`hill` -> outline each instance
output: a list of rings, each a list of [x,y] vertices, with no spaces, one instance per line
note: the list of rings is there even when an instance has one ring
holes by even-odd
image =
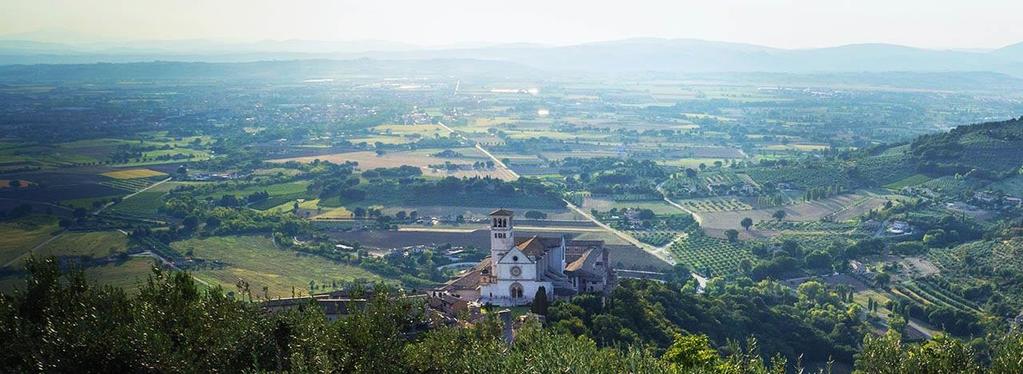
[[[915,163],[919,171],[932,174],[969,174],[975,177],[992,180],[1001,179],[1018,172],[1023,164],[1023,121],[1022,117],[1017,119],[957,127],[949,132],[922,136],[912,142],[910,152],[910,160]]]
[[[901,71],[924,72],[977,71],[1002,73],[1023,77],[1023,56],[1019,44],[988,52],[925,49],[889,44],[853,44],[826,48],[784,49],[748,44],[686,39],[635,38],[631,39],[560,46],[548,46],[525,44],[502,44],[466,48],[462,47],[427,48],[382,42],[346,43],[313,42],[297,40],[248,44],[229,44],[204,41],[170,41],[123,44],[79,45],[12,40],[0,41],[0,64],[30,64],[169,61],[212,62],[246,62],[272,60],[315,59],[409,59],[420,60],[443,59],[500,60],[549,71],[620,72],[683,72],[687,73],[732,72],[814,73],[829,72],[882,72]]]

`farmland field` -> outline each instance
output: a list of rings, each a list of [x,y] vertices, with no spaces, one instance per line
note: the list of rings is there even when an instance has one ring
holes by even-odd
[[[248,282],[254,295],[261,294],[264,286],[269,288],[270,297],[291,297],[293,288],[308,295],[310,282],[320,285],[330,285],[335,282],[359,280],[374,281],[382,280],[379,276],[354,266],[339,263],[319,257],[286,250],[275,249],[269,238],[257,236],[231,236],[200,239],[192,239],[171,243],[173,248],[183,254],[191,250],[194,257],[221,262],[225,265],[221,268],[213,267],[194,270],[195,276],[211,284],[222,286],[227,291],[237,291],[236,284],[240,281]]]
[[[118,170],[102,173],[101,175],[116,179],[130,179],[147,178],[167,175],[164,173],[148,169],[128,169],[126,170]]]
[[[66,256],[100,258],[109,256],[127,249],[128,245],[128,239],[126,235],[118,231],[101,231],[97,232],[68,232],[53,240],[36,250],[36,256]]]
[[[1006,178],[991,184],[987,188],[995,191],[999,191],[1010,196],[1023,197],[1023,175],[1017,175],[1007,178]]]
[[[433,165],[443,165],[447,162],[458,164],[471,164],[477,161],[489,161],[487,157],[473,148],[455,148],[451,149],[463,156],[455,158],[445,158],[433,156],[444,149],[434,149],[410,151],[387,152],[382,155],[378,155],[374,152],[362,151],[272,160],[270,162],[281,163],[291,161],[307,163],[317,159],[337,163],[349,161],[357,162],[360,169],[365,170],[377,168],[392,168],[406,165],[419,167],[422,171],[424,176],[441,177],[453,176],[458,177],[482,177],[487,176],[509,180],[515,178],[501,169],[459,170],[452,171],[430,167]]]
[[[900,180],[890,184],[883,186],[886,188],[894,190],[898,190],[904,187],[909,187],[919,185],[927,182],[932,179],[922,174],[916,174],[909,177]]]
[[[286,182],[267,185],[244,185],[235,189],[219,190],[201,195],[197,196],[199,198],[209,198],[216,199],[226,195],[234,195],[239,198],[243,198],[248,195],[259,192],[267,192],[270,198],[252,203],[251,207],[255,209],[269,209],[306,196],[308,187],[310,182],[306,180],[299,180],[297,181]]]
[[[112,213],[138,217],[152,217],[158,215],[157,211],[162,206],[163,202],[162,198],[166,193],[179,186],[187,184],[183,182],[174,182],[172,181],[159,185],[128,198],[124,199],[118,203],[111,206],[108,211]]]
[[[727,197],[712,197],[714,198],[694,199],[677,201],[679,204],[696,212],[720,212],[731,211],[752,210],[752,206],[747,203],[735,198]]]
[[[28,188],[34,183],[30,181],[22,179],[17,179],[18,183],[18,187],[11,186],[14,180],[4,179],[0,179],[0,189]]]
[[[86,268],[84,271],[86,278],[97,284],[123,288],[130,294],[132,293],[145,283],[156,265],[153,259],[148,257],[131,257],[125,260],[114,262],[98,266]]]
[[[682,211],[662,200],[617,201],[605,198],[586,197],[581,207],[585,210],[595,209],[602,211],[607,211],[613,208],[622,209],[631,208],[648,209],[652,210],[655,214],[662,215],[683,213]]]
[[[740,263],[744,260],[754,261],[756,259],[749,250],[740,244],[734,243],[704,235],[698,232],[694,232],[684,239],[675,242],[670,250],[678,263],[686,265],[695,271],[706,276],[715,276],[731,274],[738,272]]]
[[[57,220],[51,217],[29,216],[13,221],[0,222],[0,232],[4,233],[0,237],[0,267],[26,254],[29,250],[51,238],[59,229],[57,225]]]
[[[772,216],[775,211],[779,209],[786,211],[786,221],[793,221],[800,222],[827,219],[841,222],[852,219],[884,204],[887,200],[879,196],[862,193],[846,194],[815,201],[803,202],[774,209],[759,209],[739,211],[697,212],[701,220],[701,225],[708,234],[717,237],[724,237],[724,231],[728,229],[739,229],[743,236],[760,237],[778,236],[779,232],[771,230],[759,230],[755,228],[747,233],[739,226],[739,222],[746,217],[753,219],[755,224],[766,221],[775,220]]]

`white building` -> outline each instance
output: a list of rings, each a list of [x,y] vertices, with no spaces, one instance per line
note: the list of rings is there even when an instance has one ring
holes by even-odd
[[[488,303],[500,306],[515,306],[530,304],[539,289],[544,291],[549,301],[559,297],[571,296],[581,292],[603,292],[610,289],[612,274],[608,261],[608,252],[601,241],[578,241],[566,240],[563,236],[554,238],[534,236],[517,241],[514,233],[513,212],[501,209],[490,213],[490,237],[491,247],[490,256],[464,275],[448,283],[437,291],[465,299],[473,299],[482,304]]]

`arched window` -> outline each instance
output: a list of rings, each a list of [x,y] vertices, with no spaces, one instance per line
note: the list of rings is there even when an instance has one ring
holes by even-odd
[[[512,298],[522,298],[524,293],[524,291],[522,285],[518,283],[513,283],[510,287],[510,293]]]

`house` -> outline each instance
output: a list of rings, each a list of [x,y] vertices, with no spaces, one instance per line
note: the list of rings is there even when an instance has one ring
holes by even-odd
[[[584,292],[608,292],[613,282],[613,273],[608,261],[608,252],[602,241],[585,241],[567,240],[563,237],[546,237],[534,236],[518,240],[514,234],[513,212],[501,209],[490,213],[491,255],[458,278],[447,283],[434,291],[448,294],[461,299],[501,306],[516,306],[530,304],[539,291],[545,293],[548,299],[568,297]]]
[[[904,234],[911,231],[911,227],[908,222],[900,221],[894,221],[890,223],[886,231],[891,234],[898,235]]]
[[[975,192],[974,194],[974,198],[979,201],[981,201],[985,203],[989,203],[993,202],[996,198],[996,197],[987,192],[980,191],[982,192]]]
[[[850,268],[854,274],[863,274],[869,272],[869,270],[862,262],[854,260],[850,260],[849,263]]]

